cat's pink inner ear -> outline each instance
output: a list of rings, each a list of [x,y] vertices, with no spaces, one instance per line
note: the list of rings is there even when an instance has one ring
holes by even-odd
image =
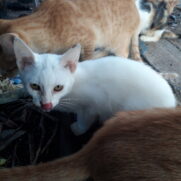
[[[34,64],[34,60],[33,57],[22,57],[22,60],[20,62],[20,66],[21,70],[24,70],[25,68]]]
[[[69,68],[69,69],[73,74],[75,72],[76,68],[76,63],[72,61],[67,61],[66,65],[63,67],[68,68]]]

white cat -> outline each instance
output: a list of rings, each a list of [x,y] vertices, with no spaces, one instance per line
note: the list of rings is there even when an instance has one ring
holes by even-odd
[[[78,64],[81,48],[79,44],[75,48],[69,49],[64,55],[46,54],[41,54],[33,53],[27,45],[20,39],[16,38],[14,41],[14,49],[17,61],[17,64],[26,89],[33,98],[34,104],[47,111],[52,110],[55,106],[60,110],[77,113],[77,122],[73,123],[71,127],[74,133],[78,135],[87,131],[98,115],[100,121],[103,121],[110,117],[115,113],[121,110],[136,110],[147,109],[155,107],[176,107],[176,101],[173,92],[168,84],[159,74],[143,63],[119,57],[106,57],[95,60],[85,61]]]

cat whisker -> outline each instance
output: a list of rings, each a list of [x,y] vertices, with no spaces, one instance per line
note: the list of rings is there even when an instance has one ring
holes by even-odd
[[[65,100],[60,100],[59,105],[64,105],[62,104],[66,105],[65,104],[70,106],[75,107],[77,102],[79,102],[79,99],[66,99],[68,100],[63,99]]]
[[[58,104],[61,106],[62,105],[70,106],[74,106],[76,104],[65,102],[63,102]]]
[[[73,102],[67,101],[60,101],[59,104],[64,104],[75,105],[76,102],[72,101]]]
[[[73,101],[79,101],[79,99],[77,98],[64,98],[60,100],[61,102],[66,101],[70,101],[68,102]]]
[[[61,102],[60,104],[59,102],[59,107],[64,108],[66,110],[75,110],[73,109],[77,106],[76,105],[70,102]]]
[[[58,110],[60,106],[61,107],[61,110],[64,111],[70,110],[70,108],[65,106],[66,105],[60,105],[62,106],[57,105],[59,106],[58,108]]]

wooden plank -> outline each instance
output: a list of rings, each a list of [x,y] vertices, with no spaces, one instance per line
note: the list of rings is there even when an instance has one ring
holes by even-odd
[[[181,51],[181,39],[171,40],[171,39],[168,41]]]
[[[170,80],[169,82],[171,85],[174,91],[178,101],[178,104],[181,105],[181,48],[181,41],[179,40],[172,40],[172,42],[165,40],[160,40],[159,42],[153,43],[149,43],[148,45],[148,49],[143,55],[148,63],[154,67],[157,70],[161,72],[174,72],[178,74],[180,76],[176,79]]]
[[[180,74],[181,76],[181,51],[171,43],[169,41],[165,40],[160,40],[159,42],[153,43],[149,43],[148,50],[144,53],[143,57],[144,56],[148,62],[158,70],[162,72],[175,72]]]

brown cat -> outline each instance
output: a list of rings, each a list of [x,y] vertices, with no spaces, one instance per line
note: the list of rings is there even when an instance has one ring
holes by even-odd
[[[0,170],[0,181],[51,181],[81,181],[91,176],[96,181],[181,181],[181,108],[175,109],[162,109],[142,111],[119,112],[117,116],[107,121],[105,125],[96,133],[88,144],[80,151],[71,156],[51,162],[34,166],[22,167],[11,169]]]
[[[82,45],[83,49],[82,56],[82,60],[95,58],[110,54],[114,54],[118,56],[128,57],[130,44],[132,38],[139,24],[139,15],[135,4],[135,0],[69,0],[45,0],[34,13],[28,16],[12,20],[0,20],[0,43],[0,68],[8,73],[12,73],[17,69],[16,66],[14,52],[12,46],[12,41],[14,36],[17,36],[24,40],[35,52],[40,53],[50,52],[53,53],[61,53],[78,43]],[[4,35],[6,33],[14,33]]]

